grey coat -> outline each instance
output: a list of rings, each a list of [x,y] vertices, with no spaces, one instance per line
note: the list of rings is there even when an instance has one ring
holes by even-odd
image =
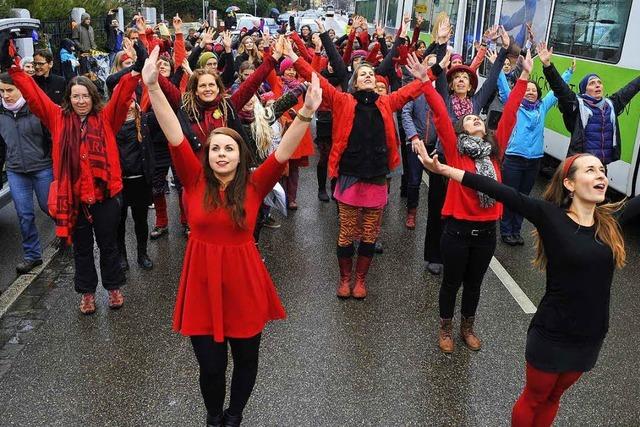
[[[80,52],[88,52],[93,49],[96,49],[96,45],[94,37],[94,31],[91,25],[87,26],[80,24],[73,30],[72,35],[72,39],[78,43]]]
[[[45,131],[41,122],[35,115],[31,113],[26,103],[25,106],[15,114],[0,105],[0,145],[4,146],[6,151],[6,170],[18,173],[30,173],[52,167],[50,146],[45,135]]]

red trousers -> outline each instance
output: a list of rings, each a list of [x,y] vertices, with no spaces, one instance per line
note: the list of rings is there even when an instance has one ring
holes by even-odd
[[[168,225],[167,203],[166,202],[165,194],[161,193],[153,196],[153,200],[155,207],[156,216],[156,220],[155,227],[167,227]],[[186,224],[186,216],[185,216],[182,198],[182,192],[179,192],[179,197],[180,219],[180,223],[184,225]]]
[[[580,378],[582,372],[551,373],[539,370],[527,363],[526,368],[526,381],[525,388],[513,407],[512,416],[512,427],[548,427],[552,425],[558,410],[561,396],[564,392]]]

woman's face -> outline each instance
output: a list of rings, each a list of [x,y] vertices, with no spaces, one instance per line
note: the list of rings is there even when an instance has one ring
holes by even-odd
[[[375,74],[373,69],[367,66],[363,66],[359,68],[358,67],[355,85],[356,90],[375,90],[376,86]]]
[[[531,102],[536,102],[538,99],[538,94],[537,89],[535,84],[531,82],[528,82],[527,87],[524,98]]]
[[[29,62],[24,64],[23,69],[28,75],[32,76],[35,74],[35,70],[34,66],[32,62]]]
[[[473,115],[468,115],[463,118],[463,127],[466,133],[473,136],[484,137],[486,134],[486,130],[485,125],[483,121],[479,116]]]
[[[219,93],[219,88],[215,79],[212,75],[208,74],[204,74],[199,78],[196,90],[196,95],[201,101],[206,102],[211,102],[215,100]]]
[[[127,114],[132,116],[136,109],[136,102],[132,100],[129,106]]]
[[[315,46],[316,43],[320,43],[320,38],[319,33],[314,33],[312,36],[312,44],[313,42]]]
[[[452,89],[455,94],[462,95],[466,96],[471,88],[470,80],[469,75],[465,72],[458,72],[453,75],[451,85]]]
[[[82,117],[88,115],[91,111],[93,107],[93,102],[90,94],[87,88],[83,85],[76,84],[71,87],[70,98],[70,102],[73,109],[75,113]]]
[[[252,51],[255,47],[255,43],[252,37],[245,37],[243,44],[246,51]]]
[[[240,73],[241,79],[241,81],[245,81],[247,79],[253,74],[255,70],[250,68],[243,70],[241,74]]]
[[[121,69],[126,68],[132,66],[134,63],[133,59],[129,58],[128,58],[124,61],[122,61],[120,70]]]
[[[217,72],[218,62],[219,61],[215,58],[210,58],[205,64],[205,70],[213,72]]]
[[[453,60],[452,59],[450,66],[453,67],[460,65],[463,65],[463,61],[461,59],[457,58]]]
[[[506,57],[503,67],[503,71],[504,73],[508,73],[510,72],[512,68],[511,65],[511,61],[507,58]]]
[[[164,60],[160,59],[157,63],[159,71],[160,74],[165,77],[169,77],[171,73],[171,66],[169,62]]]
[[[265,42],[264,39],[259,39],[257,43],[257,49],[260,50],[264,50],[265,46]]]
[[[376,82],[375,89],[376,94],[381,95],[386,95],[387,93],[387,88],[385,83],[380,82]]]
[[[237,142],[232,138],[226,135],[216,134],[211,137],[210,141],[208,157],[210,167],[218,179],[232,179],[235,175],[240,159],[240,151]]]
[[[333,29],[329,29],[328,32],[329,37],[333,40],[336,36],[336,34],[334,30]]]
[[[608,180],[605,168],[599,159],[594,156],[588,155],[577,158],[573,164],[577,170],[571,179],[566,178],[563,183],[566,189],[574,194],[574,198],[577,198],[585,202],[596,203],[602,203],[605,199],[606,191],[608,187]]]
[[[426,46],[424,43],[420,43],[418,46],[417,50],[417,54],[421,57],[423,57],[424,53],[426,50]]]
[[[301,33],[303,37],[308,37],[310,33],[310,31],[308,27],[305,26],[301,28]]]
[[[288,78],[293,79],[297,77],[297,73],[295,69],[296,68],[290,67],[284,71],[283,75]]]
[[[0,97],[8,104],[14,104],[23,96],[17,87],[13,85],[0,82]]]

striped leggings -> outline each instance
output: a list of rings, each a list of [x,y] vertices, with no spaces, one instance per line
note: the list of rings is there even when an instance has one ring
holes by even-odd
[[[350,256],[348,252],[353,253],[353,246],[354,240],[360,239],[359,254],[366,256],[373,256],[376,241],[380,231],[383,209],[381,208],[367,208],[357,207],[338,202],[339,214],[338,256]]]

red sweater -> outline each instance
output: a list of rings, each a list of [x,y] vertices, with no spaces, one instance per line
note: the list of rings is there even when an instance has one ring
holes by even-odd
[[[109,102],[99,113],[104,127],[103,131],[108,162],[107,166],[111,177],[107,185],[110,195],[115,196],[122,190],[122,182],[118,150],[115,135],[125,121],[132,95],[141,77],[126,74],[116,87]],[[54,180],[59,180],[60,163],[60,140],[63,134],[63,117],[64,113],[61,107],[54,103],[38,86],[33,79],[21,70],[14,67],[9,72],[14,82],[28,103],[30,110],[39,118],[52,135],[52,155]],[[102,199],[102,194],[95,185],[87,147],[83,144],[80,148],[80,198],[83,203],[90,205]],[[61,236],[62,230],[57,229],[58,235]]]
[[[423,85],[423,91],[427,101],[433,113],[435,127],[443,148],[447,164],[456,168],[475,173],[476,171],[475,162],[471,157],[460,154],[457,148],[457,136],[443,99],[436,91],[432,85]],[[496,202],[491,208],[481,208],[476,190],[464,186],[457,182],[449,180],[445,201],[442,211],[442,216],[471,221],[495,221],[501,217],[503,209],[501,203]],[[499,147],[499,157],[502,158],[507,147],[509,139],[516,122],[517,112],[526,90],[527,80],[518,80],[507,101],[496,131],[495,137]],[[501,171],[498,159],[491,159],[496,173],[497,182],[501,182]]]
[[[351,93],[340,92],[323,77],[319,75],[321,87],[323,91],[323,100],[327,100],[331,106],[331,110],[333,114],[332,131],[332,144],[329,156],[328,170],[330,177],[337,177],[339,173],[338,167],[342,155],[347,146],[353,125],[357,102]],[[421,87],[425,85],[431,86],[431,82],[423,83],[417,80],[388,95],[382,95],[377,99],[376,104],[383,118],[388,156],[388,170],[394,170],[400,163],[400,157],[398,151],[399,143],[393,118],[393,113],[399,110],[409,101],[421,95]],[[294,64],[298,73],[309,82],[314,71],[310,65],[300,58]]]

